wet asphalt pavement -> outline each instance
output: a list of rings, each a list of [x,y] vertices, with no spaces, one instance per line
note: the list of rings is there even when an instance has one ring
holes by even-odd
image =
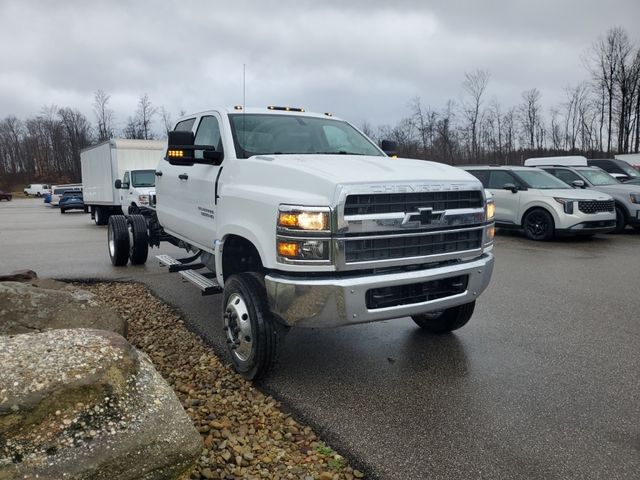
[[[544,243],[529,242],[516,233],[499,234],[496,243],[496,264],[491,286],[480,298],[472,321],[453,335],[437,337],[421,333],[408,318],[329,330],[290,330],[278,371],[257,386],[280,400],[289,409],[315,428],[331,445],[347,454],[373,478],[404,479],[637,479],[640,471],[640,232],[629,231],[621,235],[603,235],[588,239],[566,239]],[[112,268],[106,249],[106,228],[95,226],[86,214],[71,212],[63,215],[36,199],[0,203],[0,271],[31,268],[41,276],[68,278],[134,279],[146,283],[157,295],[183,312],[188,324],[206,338],[220,352],[224,352],[218,297],[201,297],[198,291],[157,265],[152,256],[159,251],[153,249],[145,267]],[[180,256],[180,251],[170,246],[160,251]]]

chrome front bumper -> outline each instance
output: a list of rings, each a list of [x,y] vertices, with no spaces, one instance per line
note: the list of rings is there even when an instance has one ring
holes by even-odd
[[[265,277],[265,282],[270,309],[289,326],[306,327],[331,327],[385,320],[441,310],[474,301],[488,285],[493,270],[494,258],[491,253],[486,253],[475,260],[442,267],[397,273],[365,275],[356,277],[308,279],[286,276],[279,274],[270,274]],[[425,282],[468,274],[468,284],[464,292],[439,299],[413,304],[373,309],[366,308],[366,292],[372,289]]]

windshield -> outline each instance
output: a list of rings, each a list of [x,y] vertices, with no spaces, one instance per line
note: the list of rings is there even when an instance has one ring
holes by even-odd
[[[155,186],[155,170],[141,170],[137,171],[131,171],[132,185],[134,187],[151,187]]]
[[[580,173],[594,186],[611,185],[620,184],[620,182],[608,173],[602,170],[598,169],[579,169]]]
[[[565,189],[569,188],[567,184],[548,173],[543,171],[529,170],[515,170],[515,173],[524,181],[528,188],[543,189]]]
[[[229,114],[237,158],[248,158],[254,155],[265,154],[342,154],[384,156],[382,152],[368,139],[347,123],[329,118],[320,118],[303,116],[266,114]]]

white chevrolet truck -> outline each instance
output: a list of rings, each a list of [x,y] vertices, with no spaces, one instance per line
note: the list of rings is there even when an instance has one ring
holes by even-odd
[[[184,116],[169,134],[167,152],[156,168],[156,194],[149,207],[129,216],[116,215],[109,218],[108,241],[110,258],[114,265],[139,264],[146,262],[149,248],[167,241],[190,252],[183,260],[160,254],[157,260],[199,287],[203,294],[222,293],[222,324],[234,369],[249,379],[266,374],[276,361],[279,347],[289,327],[334,327],[410,316],[419,327],[434,333],[446,333],[466,325],[472,315],[476,300],[489,283],[493,268],[494,207],[476,177],[456,168],[428,161],[395,158],[386,154],[396,147],[392,142],[383,142],[381,149],[351,124],[327,114],[314,114],[291,108],[244,109],[236,106]]]

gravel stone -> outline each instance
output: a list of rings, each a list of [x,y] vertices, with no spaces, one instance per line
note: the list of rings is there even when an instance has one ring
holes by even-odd
[[[352,468],[345,459],[320,440],[310,427],[300,424],[273,398],[260,392],[219,359],[211,348],[199,337],[186,328],[184,322],[173,309],[156,298],[142,285],[130,283],[98,283],[81,287],[91,292],[128,322],[128,339],[134,346],[147,354],[156,368],[173,388],[203,440],[203,450],[191,479],[315,479],[344,479],[365,478],[363,473]]]

